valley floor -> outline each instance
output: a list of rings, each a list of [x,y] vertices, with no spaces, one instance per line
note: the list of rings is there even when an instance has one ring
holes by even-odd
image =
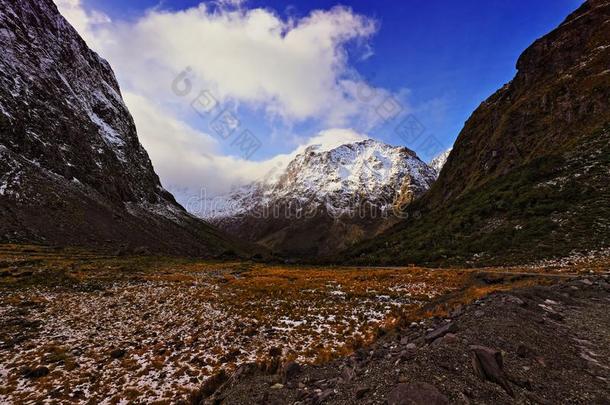
[[[266,371],[273,374],[270,364],[277,360],[324,366],[383,341],[379,337],[395,331],[412,321],[423,321],[413,330],[430,326],[462,306],[494,292],[569,281],[575,274],[608,271],[607,260],[582,259],[521,268],[467,269],[292,267],[245,263],[217,263],[186,259],[154,257],[118,257],[68,249],[6,245],[0,247],[0,403],[74,402],[109,403],[129,402],[172,403],[186,399],[206,381],[221,370],[234,371],[245,363],[267,364]],[[276,381],[267,376],[257,383],[257,394],[263,395]],[[239,403],[243,391],[235,390],[235,403]],[[608,320],[602,317],[598,321],[608,331]],[[391,344],[387,354],[397,349]],[[289,395],[298,395],[296,387]]]
[[[566,279],[549,286],[536,286],[495,293],[457,310],[442,319],[429,319],[393,330],[368,347],[359,350],[349,357],[321,365],[289,366],[280,375],[271,375],[253,367],[243,367],[220,386],[204,387],[203,393],[216,392],[205,400],[198,399],[197,403],[233,405],[252,404],[278,405],[289,404],[377,404],[381,405],[516,404],[540,404],[545,405],[568,404],[610,404],[610,284],[608,275],[601,277],[591,276]]]

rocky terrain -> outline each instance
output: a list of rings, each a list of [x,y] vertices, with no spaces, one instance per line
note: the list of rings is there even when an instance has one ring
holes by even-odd
[[[210,380],[192,398],[192,403],[219,404],[411,404],[415,405],[472,404],[610,404],[610,314],[607,310],[610,299],[609,275],[566,278],[547,286],[538,286],[496,293],[463,307],[459,306],[445,316],[409,323],[388,333],[371,346],[360,349],[347,358],[318,366],[302,366],[296,363],[286,363],[278,373],[265,373],[256,365],[243,366],[231,375],[221,374]],[[501,282],[497,278],[488,282]]]
[[[2,44],[0,65],[0,242],[32,242],[63,245],[80,245],[131,249],[142,247],[176,253],[215,255],[234,249],[231,240],[201,221],[188,214],[161,185],[147,154],[139,142],[133,120],[124,103],[114,74],[108,63],[88,48],[85,42],[60,14],[52,0],[34,0],[16,1],[0,0],[0,40]]]
[[[437,175],[436,171],[421,161],[413,151],[403,147],[393,147],[370,139],[363,141],[344,145],[328,151],[320,150],[318,146],[311,146],[291,161],[283,173],[270,181],[263,181],[241,188],[228,196],[210,201],[202,213],[203,217],[221,229],[285,254],[302,256],[307,255],[326,254],[351,245],[367,237],[371,237],[396,222],[395,212],[400,212],[399,207],[409,204],[429,189]]]
[[[530,46],[517,61],[517,76],[483,103],[472,115],[461,132],[437,181],[423,198],[408,207],[408,218],[382,236],[349,251],[342,259],[357,263],[403,263],[407,262],[492,264],[525,263],[610,246],[610,191],[607,180],[610,170],[610,4],[608,0],[591,0],[586,2],[556,29]]]
[[[476,379],[468,358],[472,344],[502,350],[505,367],[515,398],[542,398],[553,403],[561,394],[572,403],[596,403],[607,384],[608,316],[608,256],[516,268],[461,269],[322,267],[294,267],[243,262],[214,262],[182,258],[102,255],[79,249],[63,249],[4,244],[0,248],[0,403],[183,403],[209,397],[231,375],[235,376],[214,397],[227,403],[319,403],[381,403],[399,382],[428,382],[453,402],[499,403],[512,401],[502,387]]]

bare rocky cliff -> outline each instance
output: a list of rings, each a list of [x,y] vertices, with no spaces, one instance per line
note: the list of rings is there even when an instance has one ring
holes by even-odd
[[[176,202],[171,194],[163,189],[146,152],[139,142],[133,120],[123,101],[114,73],[108,63],[87,47],[86,43],[61,15],[51,0],[0,0],[0,242],[33,242],[62,245],[81,245],[107,247],[147,247],[173,253],[218,254],[230,248],[231,242],[208,225],[186,213]]]
[[[582,7],[571,15],[554,31],[534,42],[520,57],[517,63],[518,72],[515,78],[483,103],[471,116],[460,135],[443,174],[434,188],[434,200],[445,200],[455,198],[490,180],[503,175],[542,156],[559,155],[571,150],[581,141],[595,131],[601,129],[610,122],[610,1],[587,1]]]

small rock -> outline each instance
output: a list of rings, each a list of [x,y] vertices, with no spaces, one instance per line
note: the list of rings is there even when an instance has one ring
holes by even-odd
[[[110,357],[114,359],[119,359],[125,356],[126,352],[125,350],[121,349],[115,349],[110,352]]]
[[[561,313],[553,312],[549,312],[547,315],[549,318],[553,320],[558,322],[562,322],[564,319],[563,315],[559,314]]]
[[[478,318],[480,318],[484,316],[485,315],[483,311],[482,310],[478,310],[474,312],[474,316]]]
[[[456,335],[452,333],[449,333],[444,336],[444,337],[440,339],[440,344],[446,345],[450,345],[454,344],[458,342],[458,339]]]
[[[517,349],[517,355],[522,358],[527,358],[532,357],[535,355],[535,351],[529,347],[523,344],[520,344]]]
[[[418,350],[417,349],[417,348],[416,344],[412,343],[410,343],[406,345],[406,349],[412,351]]]
[[[355,397],[357,399],[362,399],[370,390],[370,388],[366,386],[361,386],[356,388]]]
[[[391,391],[387,399],[388,405],[449,405],[449,400],[443,394],[439,392],[437,388],[427,383],[413,383],[411,384],[399,384]]]
[[[430,343],[439,338],[442,337],[448,333],[456,332],[457,328],[456,323],[450,322],[436,329],[429,333],[425,336],[426,343]]]
[[[409,339],[408,337],[404,337],[400,340],[400,344],[404,346],[408,345],[409,343]]]
[[[522,307],[526,305],[525,301],[524,301],[520,298],[517,297],[513,295],[507,295],[505,299],[506,302],[515,304]]]
[[[279,383],[277,383],[270,387],[270,388],[275,390],[276,389],[280,389],[284,388],[284,385]]]
[[[47,367],[41,366],[43,367],[38,367],[33,369],[29,367],[23,370],[23,374],[25,378],[35,379],[43,377],[49,374],[49,370]]]

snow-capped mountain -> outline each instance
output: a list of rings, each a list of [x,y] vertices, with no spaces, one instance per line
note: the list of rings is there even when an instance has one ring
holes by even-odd
[[[449,156],[452,151],[453,148],[451,148],[441,153],[434,158],[429,162],[429,166],[433,168],[436,172],[438,176],[445,165]]]
[[[217,252],[224,244],[209,226],[186,212],[161,185],[146,151],[140,144],[133,120],[122,98],[116,78],[108,63],[89,48],[73,27],[61,15],[52,0],[0,0],[0,219],[0,241],[41,242],[61,245],[148,246],[152,248],[201,254]]]
[[[328,235],[317,235],[316,240],[323,239],[321,251],[337,248],[336,244],[326,240],[334,237],[332,228],[341,224],[342,230],[352,234],[345,236],[345,244],[361,239],[382,228],[396,218],[399,208],[409,203],[429,189],[436,177],[436,172],[417,157],[413,151],[403,147],[395,147],[369,139],[363,141],[344,145],[327,151],[322,150],[317,146],[311,146],[292,160],[277,180],[255,183],[241,188],[228,195],[207,201],[202,216],[222,229],[279,250],[294,251],[311,250],[314,244],[294,246],[292,232],[310,233],[312,227],[320,226],[319,232],[326,233],[321,224],[329,226]]]

